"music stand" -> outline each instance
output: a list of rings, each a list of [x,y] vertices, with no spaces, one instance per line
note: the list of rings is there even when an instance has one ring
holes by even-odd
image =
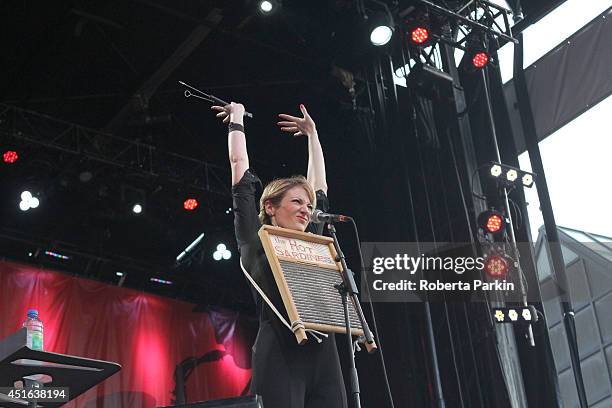
[[[24,385],[33,382],[23,378],[40,374],[50,376],[52,381],[46,384],[38,383],[43,390],[45,386],[52,387],[69,387],[69,401],[75,398],[120,370],[121,366],[115,363],[43,351],[33,350],[26,346],[27,328],[22,328],[0,342],[0,387],[14,387],[15,382],[23,381]],[[42,401],[36,402],[12,398],[0,393],[0,407],[58,407],[68,402],[46,402]]]

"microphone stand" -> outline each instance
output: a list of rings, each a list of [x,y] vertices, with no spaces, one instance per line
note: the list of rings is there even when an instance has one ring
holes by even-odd
[[[361,408],[360,399],[360,393],[358,375],[356,368],[355,361],[349,316],[348,299],[350,297],[352,301],[364,332],[368,352],[374,351],[377,347],[372,333],[365,319],[359,300],[357,296],[359,292],[353,276],[353,272],[348,267],[343,253],[340,248],[339,242],[337,238],[335,227],[331,221],[327,221],[327,227],[333,239],[335,249],[337,253],[336,262],[341,262],[341,273],[343,282],[334,286],[339,292],[341,296],[344,311],[345,323],[347,338],[347,349],[349,353],[350,373],[350,390],[354,404],[354,408]]]

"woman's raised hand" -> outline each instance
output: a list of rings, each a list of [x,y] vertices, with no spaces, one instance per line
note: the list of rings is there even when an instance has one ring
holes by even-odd
[[[316,134],[316,126],[313,120],[308,113],[305,106],[302,104],[300,104],[300,110],[303,114],[303,118],[297,117],[292,116],[287,114],[281,114],[277,115],[284,120],[277,123],[280,126],[282,131],[288,132],[293,134],[293,136],[297,136],[304,135],[311,136]]]
[[[233,122],[242,124],[245,110],[243,104],[231,102],[230,104],[224,106],[212,105],[211,109],[218,112],[216,116],[223,119],[223,123]]]

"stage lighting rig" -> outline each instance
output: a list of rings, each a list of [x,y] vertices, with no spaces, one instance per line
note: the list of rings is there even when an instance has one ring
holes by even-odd
[[[481,69],[487,66],[491,60],[491,58],[489,54],[485,51],[479,51],[470,55],[469,56],[469,57],[473,67],[477,69]]]
[[[507,223],[506,218],[501,212],[491,209],[483,212],[479,215],[478,220],[479,227],[484,231],[491,234],[501,234],[504,230]]]
[[[422,25],[415,27],[410,30],[410,38],[413,44],[417,45],[422,46],[427,43],[430,37],[428,28]]]
[[[504,279],[509,275],[512,276],[511,272],[516,271],[519,265],[512,254],[513,252],[506,243],[498,242],[494,243],[482,243],[482,247],[484,260],[484,266],[483,270],[488,277],[493,280]]]
[[[506,255],[501,253],[493,253],[485,257],[484,264],[484,271],[490,278],[495,279],[504,279],[508,274],[513,263],[512,259]]]
[[[371,4],[376,4],[380,9],[369,14],[366,13],[366,10],[362,3],[357,2],[358,4],[358,10],[362,14],[362,18],[367,21],[367,25],[371,44],[378,47],[386,45],[391,39],[395,29],[395,22],[392,14],[387,4],[378,0],[371,0]]]
[[[183,204],[183,208],[187,211],[191,211],[195,210],[198,207],[199,203],[197,199],[193,198],[189,198],[185,200]]]
[[[31,192],[26,190],[21,193],[20,198],[19,208],[23,211],[27,211],[30,209],[34,209],[38,207],[40,203],[39,199],[33,195],[32,194]]]
[[[271,15],[275,13],[280,9],[281,5],[281,1],[279,0],[262,0],[264,1],[259,1],[258,6],[258,11],[263,15]]]
[[[142,205],[138,203],[137,203],[133,205],[132,209],[133,213],[137,214],[141,214],[143,210]]]
[[[393,28],[387,25],[378,25],[372,29],[370,35],[370,39],[371,43],[375,46],[382,46],[387,44],[390,40],[393,34]]]
[[[216,250],[213,254],[213,259],[216,261],[224,260],[228,260],[230,259],[232,255],[231,251],[228,250],[225,244],[221,243],[217,245]]]
[[[125,184],[121,184],[121,200],[126,206],[126,211],[128,207],[134,215],[138,215],[142,214],[146,206],[146,194],[144,189],[140,188],[131,185]]]
[[[532,187],[534,184],[536,175],[532,173],[521,170],[521,169],[495,162],[491,162],[488,168],[488,174],[496,181],[506,187],[513,188],[521,185],[528,188]]]
[[[16,162],[19,158],[19,156],[17,152],[13,150],[8,150],[3,153],[3,159],[4,163],[8,164],[12,164]]]
[[[426,8],[420,7],[409,12],[400,13],[404,27],[405,35],[405,40],[411,47],[422,48],[432,45],[440,36],[440,27],[445,23],[442,21],[432,20]]]
[[[391,40],[395,27],[393,18],[389,10],[385,9],[374,13],[370,16],[368,16],[368,25],[370,33],[370,42],[375,46],[384,46]]]
[[[473,71],[481,70],[495,62],[491,54],[488,49],[488,43],[489,45],[488,37],[482,33],[476,33],[472,32],[466,42],[465,54],[463,58],[465,62],[464,65],[468,70]]]
[[[496,323],[532,324],[538,321],[538,312],[534,306],[528,305],[530,306],[512,307],[498,307],[492,308],[493,317]]]
[[[486,49],[476,51],[471,45],[475,40],[490,39],[490,44],[494,50],[507,42],[518,43],[512,36],[509,17],[511,11],[505,8],[485,0],[474,0],[463,2],[451,8],[445,3],[445,7],[428,0],[420,0],[397,13],[405,25],[409,43],[414,46],[424,46],[433,45],[439,41],[470,53],[470,64],[479,69],[484,67],[491,62],[491,53]]]

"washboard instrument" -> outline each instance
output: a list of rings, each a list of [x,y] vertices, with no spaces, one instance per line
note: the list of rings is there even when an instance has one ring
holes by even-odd
[[[294,333],[299,344],[304,344],[307,340],[305,329],[311,329],[328,333],[346,333],[345,320],[341,295],[334,286],[342,282],[341,267],[340,263],[335,261],[337,255],[332,238],[268,225],[263,225],[258,233],[274,276],[292,327],[299,327]],[[349,301],[349,318],[352,336],[363,336],[363,328],[357,314],[353,301]]]

